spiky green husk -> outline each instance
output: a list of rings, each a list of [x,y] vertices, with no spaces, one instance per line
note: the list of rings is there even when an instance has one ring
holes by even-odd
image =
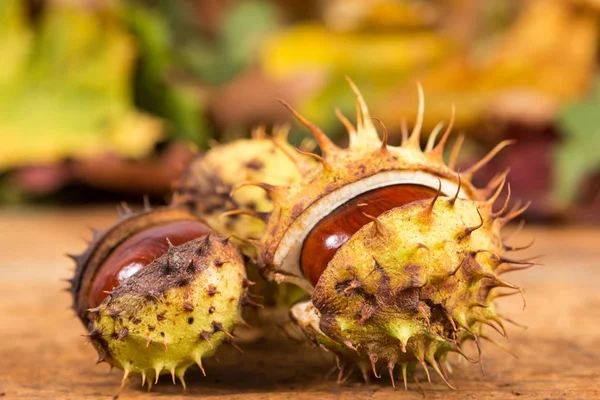
[[[434,200],[421,200],[390,210],[362,228],[338,250],[321,277],[315,289],[312,300],[320,315],[319,327],[325,335],[375,362],[384,360],[387,365],[418,363],[430,365],[445,379],[440,363],[450,351],[462,353],[461,344],[466,339],[478,340],[483,324],[493,324],[501,321],[492,301],[494,294],[493,289],[499,287],[518,288],[501,279],[499,275],[506,271],[503,246],[499,234],[501,221],[492,217],[489,204],[467,200],[440,197]]]
[[[76,266],[74,277],[69,280],[70,286],[69,290],[73,297],[73,309],[85,325],[89,323],[87,311],[89,307],[88,299],[90,287],[98,271],[113,250],[130,237],[146,229],[169,222],[182,221],[197,221],[196,217],[186,210],[172,207],[165,207],[152,209],[148,203],[144,205],[144,210],[136,214],[124,203],[118,208],[120,220],[104,231],[93,230],[93,238],[84,252],[80,254],[69,254],[68,256],[75,262]]]
[[[275,127],[271,136],[267,136],[264,126],[253,130],[252,139],[241,139],[225,144],[216,145],[206,153],[192,162],[185,175],[175,186],[174,203],[188,207],[217,233],[229,236],[251,260],[255,260],[257,255],[254,246],[250,243],[264,235],[266,218],[273,208],[272,199],[260,188],[243,184],[247,182],[261,182],[272,185],[289,185],[302,179],[303,174],[315,167],[316,161],[298,151],[287,142],[288,127]],[[265,298],[265,304],[274,303],[287,306],[302,296],[304,292],[291,285],[277,287],[269,284],[260,278],[256,268],[251,267],[248,271],[250,279],[259,283],[252,290]]]
[[[248,283],[242,257],[238,250],[224,238],[211,235],[171,248],[162,256],[158,258],[113,290],[100,306],[90,311],[89,338],[98,352],[100,361],[104,361],[125,371],[124,380],[130,374],[140,374],[150,387],[160,374],[168,373],[178,377],[184,383],[183,376],[189,366],[196,364],[202,368],[202,359],[212,355],[219,345],[231,336],[231,332],[241,319],[241,311],[245,298]]]
[[[217,232],[223,235],[235,234],[233,240],[242,239],[237,243],[252,256],[254,249],[243,240],[260,238],[264,232],[264,222],[265,214],[273,210],[272,200],[259,188],[250,186],[238,187],[242,183],[249,181],[258,181],[274,185],[288,185],[301,179],[304,171],[315,165],[314,160],[295,151],[286,141],[287,127],[274,129],[273,137],[267,137],[263,127],[254,130],[252,139],[242,139],[227,144],[217,145],[190,165],[185,176],[176,185],[175,202],[183,202],[189,205],[201,219]]]
[[[337,114],[349,131],[349,147],[344,149],[338,147],[318,128],[290,109],[299,120],[311,130],[321,150],[321,156],[311,155],[321,163],[299,181],[287,186],[258,185],[267,191],[275,204],[259,246],[259,262],[266,277],[277,282],[293,282],[312,294],[313,312],[301,312],[293,318],[311,340],[358,364],[364,372],[365,361],[369,361],[376,376],[378,367],[385,363],[392,377],[395,364],[401,364],[404,379],[408,368],[418,363],[431,366],[448,382],[443,366],[448,352],[462,353],[461,344],[466,340],[475,340],[478,346],[483,325],[501,326],[499,316],[491,301],[494,296],[493,288],[501,286],[518,289],[497,277],[500,273],[520,268],[500,266],[514,261],[503,258],[504,248],[499,235],[500,228],[525,210],[527,206],[507,211],[508,198],[502,209],[494,213],[491,208],[504,186],[507,172],[499,175],[480,190],[472,184],[473,175],[510,141],[501,142],[487,156],[460,174],[454,169],[462,139],[457,140],[447,163],[444,159],[444,148],[452,128],[452,120],[436,145],[436,138],[442,128],[441,124],[431,133],[427,145],[422,150],[420,140],[425,100],[419,86],[419,117],[410,136],[404,131],[401,147],[387,146],[387,132],[379,138],[361,95],[350,81],[357,98],[357,122],[355,127],[343,115]],[[377,188],[404,184],[416,184],[439,190],[435,200],[422,200],[388,211],[361,229],[339,248],[314,287],[302,273],[300,262],[303,241],[318,222],[350,199]]]

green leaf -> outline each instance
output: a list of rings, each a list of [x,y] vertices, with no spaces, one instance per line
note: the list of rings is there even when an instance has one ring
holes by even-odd
[[[600,168],[600,79],[594,91],[590,97],[567,107],[560,116],[559,124],[566,135],[566,139],[557,150],[555,155],[556,167],[556,173],[553,197],[558,204],[564,205],[574,200],[584,180],[591,173]]]
[[[171,29],[163,16],[160,12],[133,3],[125,9],[124,17],[137,40],[140,50],[139,70],[136,75],[135,84],[135,93],[136,103],[144,109],[164,118],[168,123],[167,127],[170,134],[174,137],[190,141],[202,146],[206,144],[209,136],[202,112],[202,105],[198,97],[193,95],[193,91],[179,84],[168,81],[168,74],[173,67],[172,50],[174,46]]]
[[[135,60],[137,55],[134,41],[111,8],[95,12],[86,8],[54,3],[50,3],[45,10],[38,31],[29,25],[20,0],[2,0],[0,10],[0,43],[20,50],[15,53],[0,52],[0,65],[11,67],[0,72],[0,138],[3,144],[0,148],[0,170],[24,164],[55,162],[67,158],[83,157],[109,152],[125,157],[141,157],[152,151],[163,130],[161,121],[138,111],[133,104],[130,84]]]

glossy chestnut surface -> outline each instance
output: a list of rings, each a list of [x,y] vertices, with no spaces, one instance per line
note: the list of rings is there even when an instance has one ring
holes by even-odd
[[[207,234],[210,230],[204,223],[197,221],[177,221],[150,227],[135,234],[116,247],[106,259],[97,271],[90,288],[88,300],[89,309],[99,305],[107,296],[107,292],[111,290],[139,270],[166,252],[169,247],[168,239],[172,245],[176,246]]]
[[[406,184],[383,187],[366,192],[350,200],[322,219],[309,233],[303,245],[300,258],[300,263],[304,274],[313,285],[317,284],[319,278],[339,248],[355,233],[363,226],[372,220],[367,216],[376,217],[391,209],[419,200],[433,197],[438,191],[421,185]]]

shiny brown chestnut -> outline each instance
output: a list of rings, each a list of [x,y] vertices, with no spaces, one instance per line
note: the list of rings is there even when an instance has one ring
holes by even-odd
[[[88,323],[87,310],[98,306],[106,297],[110,291],[140,269],[165,253],[169,247],[169,243],[175,246],[205,235],[211,231],[209,227],[185,210],[168,208],[144,212],[127,217],[96,237],[86,252],[79,256],[74,257],[77,264],[76,276],[72,281],[72,289],[74,296],[74,309],[84,323]]]
[[[348,201],[319,222],[309,233],[303,244],[300,259],[302,271],[312,284],[316,285],[321,275],[339,248],[347,241],[363,226],[371,221],[372,217],[376,217],[387,211],[421,199],[431,198],[436,195],[436,190],[420,185],[404,184],[383,187],[366,192]]]
[[[176,246],[205,235],[211,230],[206,225],[199,221],[177,221],[147,228],[128,238],[109,255],[97,271],[91,285],[87,304],[91,308],[98,306],[106,297],[108,292],[167,251],[170,245]]]

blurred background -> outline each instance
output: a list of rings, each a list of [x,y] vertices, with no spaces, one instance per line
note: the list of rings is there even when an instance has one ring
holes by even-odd
[[[544,223],[600,224],[600,100],[598,43],[600,36],[600,0],[279,0],[0,0],[0,206],[113,204],[121,200],[140,202],[145,193],[156,202],[166,202],[172,183],[199,152],[206,151],[214,141],[225,142],[248,135],[257,124],[273,125],[291,121],[288,112],[274,99],[282,97],[341,144],[346,141],[343,128],[333,113],[336,106],[349,116],[354,117],[354,97],[343,76],[348,75],[360,87],[374,117],[381,119],[389,130],[391,144],[400,144],[403,119],[413,124],[417,107],[416,81],[422,82],[426,98],[425,129],[429,133],[439,121],[449,121],[453,102],[457,109],[455,131],[467,134],[459,164],[468,165],[485,155],[501,139],[518,139],[475,177],[481,186],[509,166],[513,197],[533,201],[526,218]],[[289,139],[297,145],[309,136],[307,131],[294,124]]]

